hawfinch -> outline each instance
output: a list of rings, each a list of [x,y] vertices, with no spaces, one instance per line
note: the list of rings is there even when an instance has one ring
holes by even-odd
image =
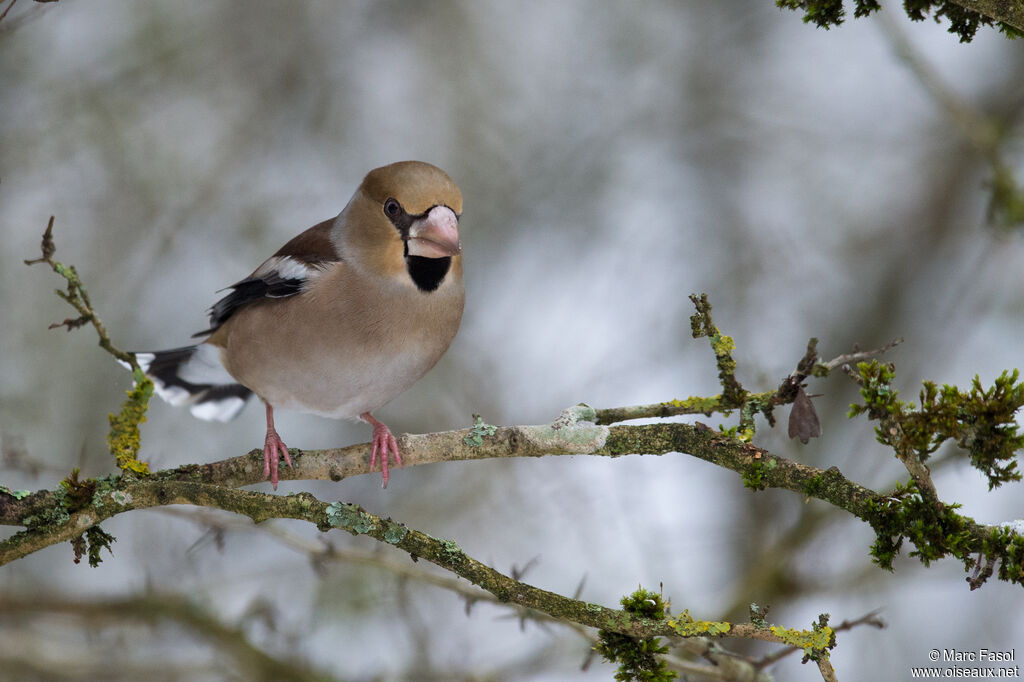
[[[407,160],[370,171],[342,212],[294,237],[211,307],[209,328],[193,336],[206,338],[197,345],[163,351],[134,353],[136,360],[155,385],[156,394],[173,405],[189,404],[192,415],[207,420],[228,421],[237,415],[253,392],[265,403],[267,428],[264,446],[264,473],[277,488],[279,457],[291,465],[288,449],[274,428],[274,408],[298,410],[332,418],[361,419],[373,425],[371,471],[380,457],[384,487],[389,479],[389,454],[401,465],[397,443],[389,428],[370,413],[394,399],[432,368],[448,348],[458,329],[465,303],[458,222],[463,207],[460,191],[444,171],[427,163]]]

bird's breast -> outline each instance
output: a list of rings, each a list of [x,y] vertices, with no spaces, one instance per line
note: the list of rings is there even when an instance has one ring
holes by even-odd
[[[452,278],[430,293],[392,280],[376,281],[340,266],[324,273],[309,290],[290,298],[256,303],[230,318],[221,353],[228,371],[240,382],[276,408],[298,410],[335,418],[355,418],[361,413],[377,409],[402,393],[433,367],[449,346],[460,324],[464,300],[461,279]]]

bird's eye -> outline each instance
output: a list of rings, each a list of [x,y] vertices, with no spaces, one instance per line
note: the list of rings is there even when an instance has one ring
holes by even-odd
[[[399,216],[402,210],[398,201],[393,198],[388,198],[384,204],[384,211],[388,216],[393,218]]]

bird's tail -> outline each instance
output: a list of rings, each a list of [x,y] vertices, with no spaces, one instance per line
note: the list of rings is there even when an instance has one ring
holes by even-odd
[[[133,353],[141,369],[154,383],[156,394],[171,405],[189,405],[192,415],[204,420],[229,421],[241,411],[252,392],[235,381],[220,362],[219,351],[213,345],[204,344],[154,352],[137,352]]]

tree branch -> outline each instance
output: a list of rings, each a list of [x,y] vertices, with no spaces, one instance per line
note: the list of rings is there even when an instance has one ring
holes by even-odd
[[[323,502],[308,493],[283,496],[252,491],[237,490],[202,483],[166,480],[150,477],[104,495],[99,503],[73,513],[48,540],[69,539],[89,527],[123,512],[175,504],[189,504],[220,509],[246,516],[258,523],[271,518],[288,518],[308,521],[324,531],[339,528],[355,535],[366,535],[410,554],[414,560],[422,558],[462,577],[492,594],[501,602],[514,604],[545,613],[555,618],[640,638],[656,636],[688,636],[737,637],[813,648],[828,656],[811,631],[795,631],[768,625],[718,623],[668,618],[656,620],[635,617],[626,612],[567,597],[538,588],[501,573],[469,556],[454,541],[438,539],[393,521],[375,516],[355,505]],[[29,548],[43,546],[26,539],[40,534],[28,530],[5,542],[0,561],[5,563]],[[21,536],[22,542],[10,542]]]
[[[1011,528],[979,525],[940,501],[923,462],[930,449],[920,446],[920,413],[896,399],[891,387],[891,365],[883,372],[878,362],[861,363],[851,376],[860,381],[866,406],[853,405],[852,413],[864,411],[887,431],[913,429],[915,438],[889,438],[916,483],[885,496],[846,478],[836,467],[823,470],[780,457],[752,444],[758,412],[774,425],[773,407],[791,402],[818,426],[803,381],[889,350],[898,340],[881,349],[843,355],[826,362],[819,360],[816,339],[811,339],[796,369],[774,390],[751,394],[737,380],[733,341],[713,324],[707,296],[690,296],[698,311],[691,319],[694,336],[707,336],[715,356],[723,392],[717,396],[649,405],[596,410],[583,404],[569,408],[550,424],[497,427],[478,418],[472,427],[456,431],[401,435],[399,443],[406,466],[461,460],[559,455],[687,454],[739,473],[746,488],[781,488],[824,501],[870,523],[878,538],[871,551],[878,564],[889,567],[904,538],[910,539],[924,563],[951,554],[978,569],[969,580],[973,589],[985,581],[1000,561],[999,578],[1024,585],[1024,538]],[[42,257],[25,263],[45,262],[67,281],[67,290],[56,293],[79,311],[81,317],[58,324],[71,329],[91,322],[105,351],[133,365],[136,384],[107,437],[125,475],[80,481],[75,471],[57,490],[15,494],[0,486],[0,524],[25,526],[24,530],[0,542],[0,566],[59,542],[71,540],[79,557],[88,543],[91,562],[113,538],[98,529],[103,520],[137,509],[184,504],[227,510],[259,522],[278,517],[309,521],[325,532],[336,527],[356,535],[367,535],[461,576],[503,601],[542,613],[552,618],[640,640],[662,636],[760,639],[797,648],[817,664],[824,680],[836,679],[827,655],[836,640],[824,614],[810,631],[769,626],[761,616],[746,623],[698,621],[688,615],[644,617],[548,592],[501,573],[466,555],[454,542],[440,540],[349,504],[323,502],[308,493],[281,496],[237,489],[263,481],[263,450],[215,462],[152,473],[136,457],[139,427],[152,388],[130,356],[112,345],[74,269],[53,260],[52,217],[42,240]],[[991,391],[983,391],[978,380],[970,396],[945,386],[941,401],[932,394],[929,410],[992,411],[991,428],[1003,427],[1024,401],[1024,388],[1014,375],[1001,377]],[[294,467],[282,472],[284,480],[338,480],[369,472],[370,446],[364,443],[335,450],[292,450]],[[972,453],[972,464],[990,472],[990,486],[1017,475],[1001,462],[1024,441],[1013,427],[997,431],[1002,439],[993,452]],[[740,410],[740,424],[721,433],[699,423],[618,424],[619,420],[680,414],[728,413]],[[958,437],[961,447],[973,447],[976,439],[947,426],[934,437]]]
[[[492,434],[479,437],[480,425],[461,430],[418,435],[404,434],[399,439],[407,466],[457,460],[585,454],[614,457],[638,453],[653,454],[684,453],[739,473],[749,488],[780,488],[825,501],[893,534],[918,520],[935,523],[934,512],[920,509],[921,520],[908,515],[908,510],[894,506],[894,499],[865,487],[843,476],[835,466],[824,470],[789,460],[700,424],[667,423],[603,426],[584,419],[596,417],[597,412],[585,406],[576,406],[548,425],[492,427]],[[233,508],[232,489],[262,482],[262,450],[254,450],[245,455],[203,465],[190,465],[154,473],[140,481],[115,478],[97,480],[86,506],[72,511],[62,508],[63,492],[41,491],[20,499],[0,493],[0,524],[23,525],[28,529],[0,542],[0,566],[53,544],[73,539],[110,516],[136,507],[186,503],[228,509],[261,521],[274,517],[303,518],[292,507],[301,496],[245,498],[261,502],[249,508]],[[369,472],[370,445],[366,443],[333,450],[294,450],[294,468],[282,472],[288,480],[337,480]],[[996,554],[1021,539],[1005,528],[981,525],[964,516],[957,516],[957,556]],[[174,485],[198,486],[202,491],[182,500],[168,495],[168,491],[185,490]],[[998,545],[993,545],[993,534],[1004,534]],[[138,497],[145,493],[145,504]]]
[[[922,21],[931,16],[937,21],[944,17],[949,23],[948,31],[959,36],[961,42],[970,42],[974,37],[979,26],[996,26],[1010,38],[1021,37],[1024,33],[1024,0],[915,0],[903,3],[903,10],[913,21]],[[844,23],[846,12],[844,0],[775,0],[776,6],[804,12],[803,21],[826,29]],[[878,0],[854,0],[854,17],[868,16],[881,10],[882,6]]]
[[[406,467],[442,462],[500,458],[569,455],[617,456],[638,453],[658,455],[681,452],[747,475],[752,466],[766,470],[762,487],[781,487],[804,494],[806,485],[819,477],[828,482],[815,496],[861,516],[867,503],[880,495],[847,479],[834,467],[826,471],[778,457],[761,448],[727,436],[702,424],[667,423],[603,426],[582,418],[596,415],[596,411],[583,405],[568,409],[551,424],[495,427],[492,434],[481,438],[479,445],[472,445],[480,425],[466,429],[426,434],[402,434],[398,439]],[[364,443],[341,448],[318,450],[292,449],[294,467],[281,472],[282,480],[340,480],[369,472],[370,443]],[[261,449],[255,449],[246,454],[211,463],[187,465],[150,474],[147,480],[190,482],[234,488],[263,482]],[[26,525],[24,519],[51,509],[56,500],[54,491],[40,491],[19,500],[7,495],[0,495],[0,525]],[[99,488],[120,489],[125,482],[101,480]]]
[[[338,546],[328,540],[326,534],[313,538],[294,532],[284,526],[270,522],[255,525],[246,519],[219,514],[199,508],[187,511],[168,507],[163,512],[197,523],[219,536],[225,532],[263,534],[304,555],[318,571],[327,563],[341,563],[365,565],[380,569],[393,576],[435,586],[456,594],[464,600],[467,616],[475,604],[482,602],[513,609],[520,622],[532,621],[542,625],[555,624],[571,630],[586,641],[591,648],[598,644],[599,638],[583,625],[558,619],[545,613],[501,601],[495,596],[452,575],[428,570],[422,566],[385,553],[382,547],[371,549]],[[776,661],[800,650],[792,646],[756,660],[742,655],[706,638],[692,638],[673,642],[673,648],[693,658],[689,660],[670,653],[665,655],[665,663],[673,670],[710,679],[731,680],[755,680],[759,671]],[[853,621],[845,620],[833,630],[840,633],[865,622],[865,617]],[[527,569],[512,568],[511,575],[517,579],[522,579]],[[583,586],[582,580],[572,597],[579,599]],[[875,622],[879,627],[883,627],[879,620]],[[695,662],[704,658],[706,663]]]
[[[1020,0],[950,0],[955,4],[960,6],[967,10],[977,12],[992,19],[1012,26],[1020,31],[1024,31],[1024,3]]]

